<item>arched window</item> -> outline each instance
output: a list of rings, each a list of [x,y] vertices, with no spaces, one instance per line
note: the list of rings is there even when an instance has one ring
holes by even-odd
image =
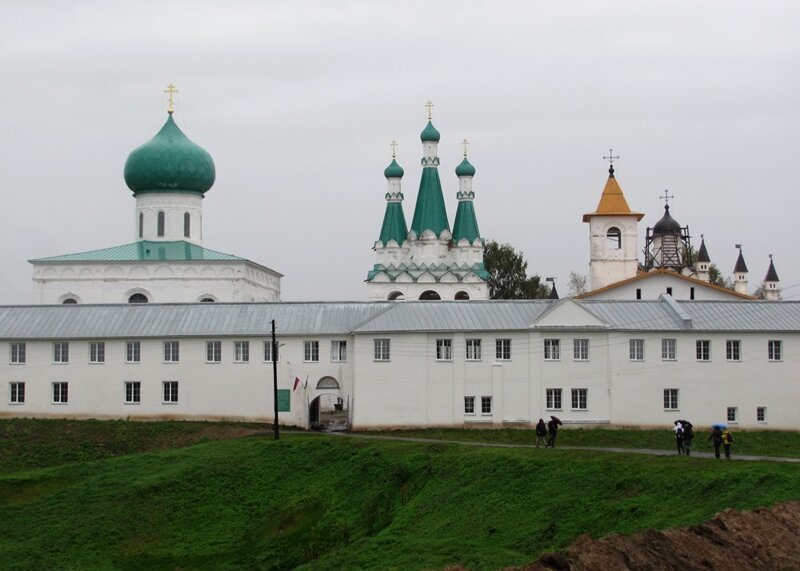
[[[165,233],[165,214],[163,211],[159,211],[157,215],[157,237],[164,237]]]
[[[468,292],[461,290],[456,293],[454,299],[457,300],[469,300],[470,298]]]
[[[205,297],[200,300],[201,303],[214,303],[215,301],[215,300],[209,297]]]
[[[619,228],[615,227],[611,227],[607,233],[607,243],[609,248],[614,249],[621,249],[621,232]]]
[[[148,297],[141,293],[135,293],[128,298],[128,303],[147,303],[149,302]]]
[[[184,212],[184,237],[189,238],[190,236],[190,213],[186,212],[185,214]]]
[[[76,304],[78,303],[76,299],[72,298],[67,298],[62,301],[62,304]]]
[[[339,389],[340,387],[336,379],[329,376],[327,376],[320,379],[317,384],[317,389]]]
[[[387,301],[392,301],[405,300],[405,298],[404,294],[400,291],[392,291],[387,297]]]
[[[144,218],[143,213],[139,212],[139,221],[138,234],[140,239],[143,238],[143,232]]]
[[[419,300],[440,300],[441,298],[439,294],[435,291],[431,290],[427,290],[421,294],[419,298]]]

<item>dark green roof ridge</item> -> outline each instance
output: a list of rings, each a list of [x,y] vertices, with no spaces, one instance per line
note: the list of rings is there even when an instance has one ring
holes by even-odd
[[[246,259],[212,250],[184,241],[165,241],[161,242],[141,240],[136,242],[110,248],[28,260],[33,263],[105,262],[176,261],[247,261]]]

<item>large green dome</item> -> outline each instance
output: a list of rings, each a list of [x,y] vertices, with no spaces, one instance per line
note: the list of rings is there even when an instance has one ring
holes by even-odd
[[[422,132],[420,136],[422,142],[438,142],[440,139],[440,134],[437,129],[433,126],[431,121],[429,120],[425,128]]]
[[[136,194],[150,192],[189,192],[202,194],[211,188],[215,180],[215,168],[213,160],[209,153],[188,139],[176,124],[171,113],[166,122],[159,132],[149,141],[130,153],[124,166],[124,176],[127,186]]]

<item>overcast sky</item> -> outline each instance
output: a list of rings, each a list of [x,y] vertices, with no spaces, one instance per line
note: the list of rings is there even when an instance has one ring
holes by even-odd
[[[385,206],[383,170],[390,161],[392,138],[398,141],[398,161],[404,168],[405,215],[410,222],[419,182],[426,100],[434,101],[434,124],[441,133],[440,170],[451,227],[456,209],[457,180],[453,172],[461,157],[461,139],[469,138],[478,223],[483,237],[511,244],[526,254],[530,274],[556,276],[560,292],[566,293],[569,271],[588,274],[588,227],[581,214],[594,211],[606,180],[608,148],[620,155],[615,171],[631,208],[647,214],[640,224],[640,250],[646,230],[663,215],[662,191],[669,189],[673,217],[690,229],[696,247],[704,233],[710,256],[726,276],[733,271],[737,244],[742,242],[752,291],[761,283],[773,253],[785,298],[800,298],[798,157],[800,145],[800,2],[749,1],[417,2],[339,1],[34,2],[4,0],[0,6],[0,141],[2,201],[0,303],[31,303],[31,259],[119,245],[135,241],[135,201],[121,176],[128,153],[154,135],[166,119],[165,85],[177,85],[175,121],[193,141],[207,149],[216,161],[217,181],[204,200],[204,246],[244,257],[283,273],[282,300],[366,300],[365,276],[372,264]]]

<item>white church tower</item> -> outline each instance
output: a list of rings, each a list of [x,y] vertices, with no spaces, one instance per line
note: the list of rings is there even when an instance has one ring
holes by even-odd
[[[583,222],[589,223],[590,237],[590,289],[595,290],[636,276],[638,267],[637,245],[638,241],[638,223],[645,215],[631,210],[615,177],[613,163],[616,157],[612,154],[606,158],[610,160],[609,175],[596,210],[583,216]]]

